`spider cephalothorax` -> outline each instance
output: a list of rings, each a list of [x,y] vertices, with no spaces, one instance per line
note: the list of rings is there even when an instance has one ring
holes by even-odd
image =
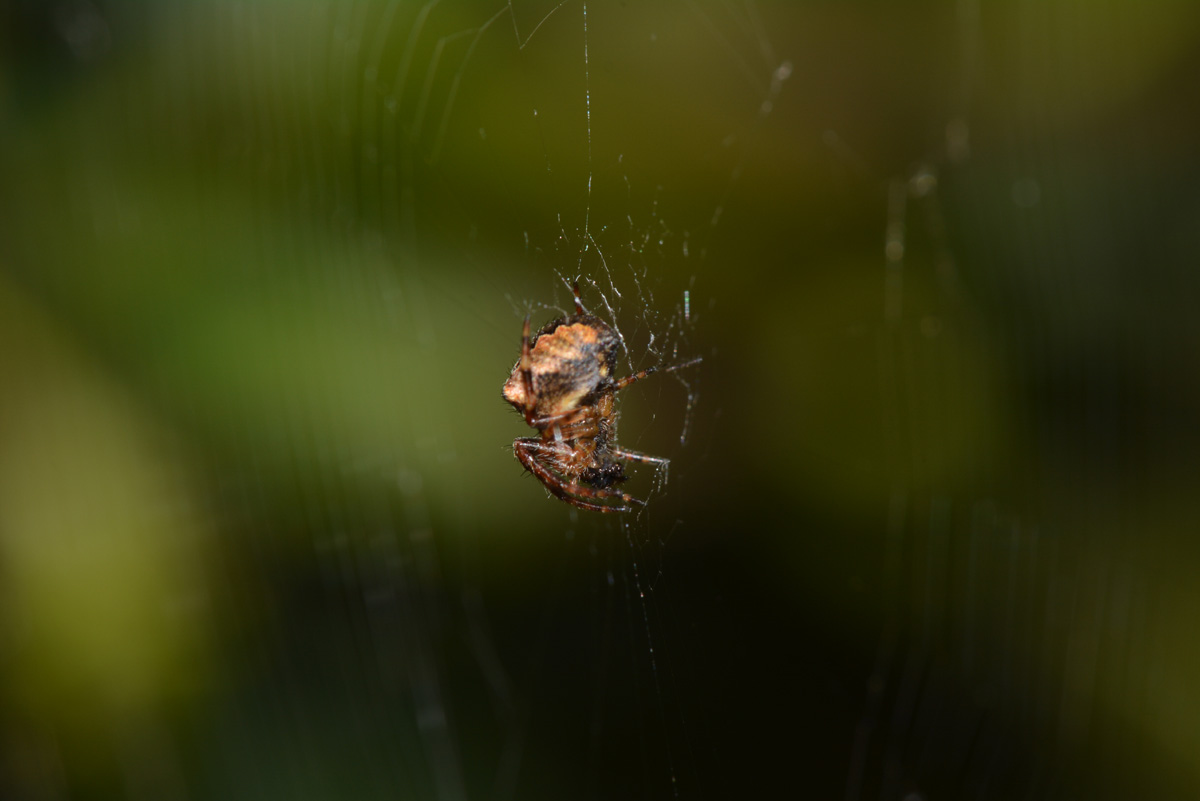
[[[515,439],[513,446],[516,457],[555,497],[580,508],[604,512],[628,511],[629,505],[643,502],[613,487],[626,480],[623,462],[632,461],[666,467],[668,460],[622,449],[615,443],[617,414],[614,393],[654,372],[654,367],[618,380],[614,376],[621,339],[607,322],[584,311],[577,283],[574,287],[575,314],[552,321],[531,338],[529,316],[524,321],[521,356],[503,387],[503,397],[524,415],[526,423],[538,431],[538,436]]]

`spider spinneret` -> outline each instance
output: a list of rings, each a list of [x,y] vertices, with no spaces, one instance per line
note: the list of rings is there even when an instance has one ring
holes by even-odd
[[[625,481],[624,462],[639,462],[665,469],[670,461],[621,448],[615,443],[617,415],[614,394],[656,371],[653,367],[618,380],[614,376],[621,339],[607,322],[583,310],[577,281],[573,286],[575,314],[551,321],[531,338],[529,315],[524,320],[521,354],[503,388],[503,398],[523,414],[526,424],[538,431],[538,436],[518,438],[513,443],[515,457],[557,498],[579,508],[602,512],[623,512],[645,503],[614,487]]]

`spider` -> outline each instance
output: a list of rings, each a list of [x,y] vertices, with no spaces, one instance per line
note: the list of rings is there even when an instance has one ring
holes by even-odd
[[[523,414],[526,424],[538,430],[538,436],[517,438],[513,443],[515,457],[559,499],[578,508],[606,513],[630,511],[631,505],[644,506],[644,502],[614,487],[627,479],[623,462],[639,462],[666,469],[670,461],[624,449],[615,443],[617,416],[614,393],[657,371],[652,367],[621,379],[613,378],[621,339],[605,321],[584,311],[577,281],[573,285],[575,313],[550,322],[531,338],[529,315],[524,318],[521,355],[503,387],[503,398]]]

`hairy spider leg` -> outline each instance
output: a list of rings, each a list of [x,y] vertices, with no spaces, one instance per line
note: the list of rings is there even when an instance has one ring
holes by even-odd
[[[590,487],[575,480],[567,481],[546,460],[552,459],[556,452],[561,453],[565,447],[534,438],[520,438],[514,442],[514,450],[521,442],[520,449],[528,453],[531,460],[549,476],[555,484],[546,486],[553,492],[556,486],[571,496],[591,498],[620,498],[623,502],[645,506],[644,502],[626,493],[614,489]],[[615,511],[628,511],[625,507],[604,506],[603,509]],[[540,479],[542,474],[535,473]]]
[[[615,382],[614,387],[614,391],[621,390],[642,379],[656,372],[658,368],[653,366],[634,374],[623,378]]]
[[[599,423],[595,415],[590,413],[586,410],[573,410],[553,418],[545,418],[534,421],[540,424],[546,422],[548,428],[552,422],[563,440],[571,440],[593,438],[599,433]],[[551,435],[550,439],[558,439]],[[539,426],[539,430],[546,431]]]
[[[613,489],[594,487],[579,483],[578,479],[567,480],[557,467],[558,463],[567,461],[576,453],[571,447],[558,442],[528,437],[514,440],[514,450],[518,443],[523,443],[522,448],[527,451],[556,478],[559,484],[568,488],[578,488],[578,494],[588,497],[620,498],[624,501],[645,505],[642,501],[621,491]],[[625,480],[623,476],[620,480]]]
[[[660,488],[664,486],[667,480],[670,463],[669,459],[647,455],[639,452],[628,450],[614,446],[610,448],[610,453],[616,458],[655,466],[656,470],[661,470],[662,474],[658,474],[657,485]]]
[[[547,417],[536,418],[526,423],[544,433],[548,428],[557,427],[564,438],[571,439],[580,436],[576,430],[595,416],[588,414],[586,409],[569,409]],[[591,426],[595,427],[594,421]]]
[[[606,505],[586,501],[584,498],[604,499],[609,498],[620,498],[623,503],[645,506],[644,502],[625,493],[613,490],[592,488],[575,482],[568,482],[541,462],[539,457],[547,451],[554,451],[553,447],[533,438],[520,438],[514,441],[514,452],[521,463],[557,498],[572,505],[588,510],[613,513],[630,511],[628,506]]]
[[[621,447],[610,447],[610,451],[615,457],[629,461],[653,465],[664,468],[669,465],[670,460],[665,458],[656,457],[634,451],[626,450]]]

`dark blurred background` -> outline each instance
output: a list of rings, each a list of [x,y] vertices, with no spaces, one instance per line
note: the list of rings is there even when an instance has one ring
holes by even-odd
[[[617,799],[786,797],[863,799],[1200,797],[1199,529],[1200,363],[1200,7],[1191,2],[594,2],[119,2],[4,0],[0,12],[0,788],[3,798]],[[500,398],[526,312],[539,324],[571,306],[566,281],[580,276],[586,303],[620,326],[627,370],[704,361],[639,383],[622,398],[622,444],[673,460],[665,482],[639,468],[629,487],[651,504],[636,517],[584,514],[554,500],[513,460],[510,441],[528,430]]]

